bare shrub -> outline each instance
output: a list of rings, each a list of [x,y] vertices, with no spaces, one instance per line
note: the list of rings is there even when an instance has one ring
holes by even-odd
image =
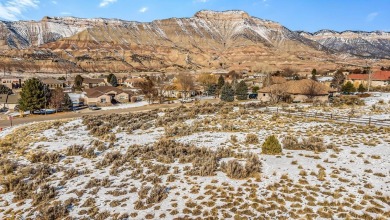
[[[155,185],[151,190],[151,191],[147,199],[146,198],[146,203],[149,204],[153,204],[158,203],[165,199],[167,196],[167,192],[165,187],[159,185]]]
[[[282,143],[283,143],[283,148],[291,150],[296,150],[300,149],[300,144],[297,138],[293,136],[289,136],[291,135],[285,137]]]
[[[313,136],[303,140],[301,146],[303,150],[307,150],[312,151],[322,152],[326,150],[326,147],[324,146],[323,139],[321,138]]]
[[[259,142],[258,138],[256,134],[247,134],[246,137],[245,142],[248,144],[258,144]]]
[[[56,201],[52,203],[46,203],[39,208],[36,214],[36,219],[39,220],[47,220],[58,219],[62,219],[68,216],[69,212],[66,206],[60,202]]]
[[[39,162],[43,163],[47,163],[51,164],[56,163],[60,161],[61,156],[59,153],[55,152],[49,153],[51,152],[36,151],[38,152],[30,152],[30,154],[26,157],[33,163],[39,163]]]

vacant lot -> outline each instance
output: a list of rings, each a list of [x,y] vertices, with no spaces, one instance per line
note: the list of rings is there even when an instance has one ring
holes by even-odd
[[[1,154],[0,165],[1,178],[0,219],[13,216],[31,219],[42,219],[68,217],[102,219],[144,219],[203,218],[211,217],[223,219],[236,218],[275,218],[280,219],[303,218],[345,218],[390,219],[390,146],[389,128],[371,127],[311,119],[262,114],[254,103],[237,105],[217,104],[207,104],[137,113],[85,116],[80,119],[68,119],[61,121],[43,122],[16,128],[2,133],[0,145]]]

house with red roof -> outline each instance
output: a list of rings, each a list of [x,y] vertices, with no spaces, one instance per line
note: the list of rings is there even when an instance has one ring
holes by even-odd
[[[376,87],[378,87],[390,85],[390,71],[377,71],[371,74],[371,86]],[[351,74],[347,76],[346,81],[349,81],[353,83],[355,87],[357,87],[361,84],[362,84],[367,87],[369,79],[369,74]]]

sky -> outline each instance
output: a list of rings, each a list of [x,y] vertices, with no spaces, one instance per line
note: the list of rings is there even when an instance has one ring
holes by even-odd
[[[162,19],[174,17],[192,17],[198,10],[213,10],[217,11],[234,10],[242,10],[247,12],[252,16],[278,22],[283,25],[292,30],[300,30],[314,32],[323,29],[329,29],[338,31],[351,30],[372,31],[381,30],[390,32],[390,0],[0,0],[0,20],[39,20],[46,16],[71,16],[85,18],[115,18],[132,21],[148,22],[158,19]]]

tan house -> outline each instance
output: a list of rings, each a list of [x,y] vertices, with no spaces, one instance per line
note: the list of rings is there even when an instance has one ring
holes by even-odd
[[[82,86],[85,88],[93,88],[101,86],[107,86],[106,80],[102,78],[84,78],[83,81]]]
[[[4,108],[3,107],[10,109],[8,110],[15,110],[15,107],[19,105],[18,102],[20,98],[20,95],[18,94],[13,94],[9,95],[5,94],[0,94],[0,108]]]
[[[6,86],[11,89],[17,89],[22,87],[24,83],[25,79],[24,79],[20,77],[3,77],[0,82],[1,82],[2,85]]]
[[[362,84],[366,87],[368,86],[368,81],[371,81],[371,83],[370,85],[374,87],[380,87],[390,85],[390,71],[378,71],[371,74],[371,80],[369,74],[351,74],[347,76],[347,82],[349,81],[353,83],[356,88],[358,88],[359,85]]]
[[[65,87],[65,83],[64,81],[51,78],[47,78],[49,79],[45,79],[41,80],[43,84],[47,86],[50,89],[63,88]]]
[[[126,79],[123,84],[125,86],[131,88],[139,88],[141,83],[145,82],[147,80],[143,78],[129,78],[131,79]]]
[[[126,103],[130,102],[131,98],[131,94],[128,92],[122,90],[115,87],[109,86],[100,86],[95,88],[87,89],[85,90],[84,99],[84,103],[88,105],[108,106],[117,103]]]
[[[327,102],[330,94],[335,90],[321,83],[314,81],[310,79],[304,79],[302,80],[294,80],[279,84],[276,84],[260,89],[258,93],[258,99],[264,102],[277,102],[282,101],[295,102],[316,101]]]

